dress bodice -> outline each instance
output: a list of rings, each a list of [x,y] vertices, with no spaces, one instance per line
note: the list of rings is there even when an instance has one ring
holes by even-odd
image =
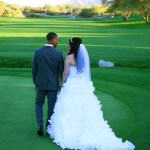
[[[69,68],[69,72],[68,76],[71,77],[72,77],[76,78],[78,74],[77,71],[77,67],[76,66],[72,66],[72,64]]]
[[[77,78],[78,80],[81,79],[86,79],[87,81],[87,79],[84,73],[78,73],[77,68],[77,66],[75,66],[71,65],[69,68],[68,78],[75,78],[73,79]]]

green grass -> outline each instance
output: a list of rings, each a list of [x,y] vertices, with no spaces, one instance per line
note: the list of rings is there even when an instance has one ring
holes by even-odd
[[[40,138],[36,136],[36,127],[34,113],[34,92],[33,94],[34,89],[33,85],[31,83],[31,78],[21,77],[20,77],[1,76],[1,86],[0,90],[1,94],[0,125],[1,131],[0,145],[2,150],[9,150],[7,149],[16,150],[21,150],[19,149],[25,150],[29,149],[31,150],[36,149],[34,150],[47,149],[54,149],[58,150],[59,148],[54,144],[52,142],[48,137]]]
[[[108,20],[106,19],[101,20],[92,18],[90,19],[85,19],[81,18],[73,19],[58,17],[53,17],[51,18],[30,19],[26,18],[0,18],[0,100],[0,127],[1,131],[0,142],[0,149],[5,150],[11,149],[12,150],[39,150],[43,149],[48,150],[57,150],[61,149],[49,139],[46,135],[42,138],[36,137],[36,129],[37,131],[34,109],[34,101],[35,97],[34,88],[31,77],[31,62],[34,50],[44,45],[46,41],[45,36],[48,32],[53,31],[58,33],[59,39],[58,49],[63,52],[65,57],[66,51],[66,43],[69,38],[75,36],[81,37],[88,50],[90,56],[92,69],[92,80],[96,89],[95,93],[102,105],[102,109],[104,114],[104,118],[108,121],[110,126],[118,137],[132,142],[136,145],[136,150],[148,150],[150,146],[150,116],[149,118],[150,110],[150,49],[150,45],[149,41],[150,33],[150,26],[145,24],[138,18],[132,18],[127,22],[122,22],[120,17]],[[98,59],[102,59],[115,62],[116,68],[97,68]],[[47,105],[46,101],[44,107],[45,109],[44,116],[46,120],[46,111]]]
[[[150,30],[149,25],[145,25],[144,22],[131,20],[130,22],[125,23],[118,19],[109,20],[89,19],[73,19],[63,18],[59,17],[59,18],[33,19],[1,18],[0,23],[0,44],[0,67],[30,67],[32,55],[34,50],[38,48],[43,46],[46,41],[45,38],[46,34],[51,31],[58,33],[59,38],[59,42],[58,49],[62,50],[65,56],[66,52],[66,45],[68,38],[75,36],[79,36],[83,39],[83,43],[87,46],[89,53],[91,57],[91,65],[96,66],[99,59],[103,59],[108,60],[115,62],[119,66],[125,66],[142,67],[142,68],[150,66],[150,45],[149,40]]]
[[[132,112],[133,117],[134,115],[134,122],[130,121],[130,124],[131,122],[133,128],[131,130],[130,126],[128,129],[130,133],[131,132],[130,138],[135,140],[136,145],[138,150],[144,150],[148,149],[149,145],[150,135],[149,133],[150,129],[150,124],[149,126],[150,119],[149,115],[150,109],[150,91],[150,82],[149,78],[150,74],[150,70],[135,69],[127,68],[116,68],[114,69],[102,69],[100,70],[94,69],[93,73],[94,77],[94,82],[97,87],[96,89],[99,91],[103,91],[104,93],[109,94],[114,97],[119,101],[123,102]],[[118,129],[120,126],[120,124],[125,124],[128,126],[129,121],[127,124],[125,121],[118,124],[115,124],[116,128],[118,126],[116,133],[118,133]],[[114,109],[113,111],[118,111],[118,109]],[[110,110],[108,110],[108,113],[110,113]],[[121,115],[119,112],[117,115]],[[101,97],[100,94],[99,97]],[[98,76],[99,73],[99,78]]]

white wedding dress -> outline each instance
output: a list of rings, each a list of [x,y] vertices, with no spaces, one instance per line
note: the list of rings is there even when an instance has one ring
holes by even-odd
[[[54,140],[54,142],[58,145],[63,149],[67,148],[71,149],[88,150],[132,150],[136,147],[128,141],[123,142],[121,138],[116,137],[114,133],[105,120],[104,120],[100,102],[94,94],[94,89],[92,81],[85,79],[83,75],[77,73],[77,67],[73,66],[70,66],[69,73],[67,81],[61,91],[58,95],[57,101],[55,105],[54,112],[50,120],[51,125],[48,126],[47,131]]]

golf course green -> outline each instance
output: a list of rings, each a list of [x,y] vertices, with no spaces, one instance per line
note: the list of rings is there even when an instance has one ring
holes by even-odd
[[[44,46],[46,41],[45,37],[47,33],[52,31],[57,33],[59,38],[59,43],[57,48],[62,51],[65,57],[67,50],[66,45],[68,38],[76,36],[81,37],[88,50],[91,62],[91,71],[92,79],[95,89],[94,93],[99,99],[101,103],[104,117],[117,136],[123,139],[123,141],[128,140],[134,144],[137,150],[148,150],[150,147],[150,44],[149,40],[150,34],[150,25],[145,25],[141,18],[139,17],[132,16],[129,21],[125,22],[124,23],[120,17],[110,19],[108,18],[101,19],[97,18],[70,18],[58,16],[46,18],[10,18],[0,17],[0,130],[0,150],[61,150],[46,134],[41,138],[36,135],[37,128],[35,118],[34,106],[35,100],[35,93],[34,86],[32,82],[31,67],[32,57],[35,50],[40,47]],[[98,62],[100,59],[115,62],[115,67],[111,68],[98,68]],[[46,120],[47,101],[45,101],[44,110],[44,120]]]

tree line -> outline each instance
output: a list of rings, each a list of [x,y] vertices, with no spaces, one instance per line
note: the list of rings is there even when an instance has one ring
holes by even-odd
[[[21,17],[25,16],[30,17],[41,17],[41,15],[42,13],[48,15],[70,15],[83,17],[87,17],[104,16],[110,15],[110,14],[115,16],[116,15],[121,15],[124,21],[127,21],[129,18],[131,14],[137,14],[142,15],[143,19],[144,19],[146,24],[150,23],[149,22],[150,8],[150,0],[100,0],[101,2],[101,4],[97,4],[90,6],[83,5],[69,4],[63,4],[55,6],[49,4],[45,4],[44,6],[35,7],[27,6],[21,6],[14,4],[8,4],[1,1],[0,2],[0,16],[11,17]]]
[[[67,4],[63,4],[55,6],[54,5],[46,4],[43,6],[34,7],[28,6],[21,6],[14,4],[8,4],[1,1],[0,2],[0,16],[9,17],[20,17],[24,15],[27,16],[36,17],[40,17],[40,14],[43,13],[47,14],[48,15],[72,15],[76,16],[87,17],[98,16],[103,13],[107,10],[107,6],[99,4],[97,4],[90,6],[85,5]]]
[[[123,20],[127,21],[130,16],[132,13],[142,15],[143,18],[146,24],[150,23],[149,22],[150,8],[150,0],[101,0],[102,2],[102,4],[109,6],[108,10],[106,11],[111,12],[115,14],[119,14],[122,15]]]

